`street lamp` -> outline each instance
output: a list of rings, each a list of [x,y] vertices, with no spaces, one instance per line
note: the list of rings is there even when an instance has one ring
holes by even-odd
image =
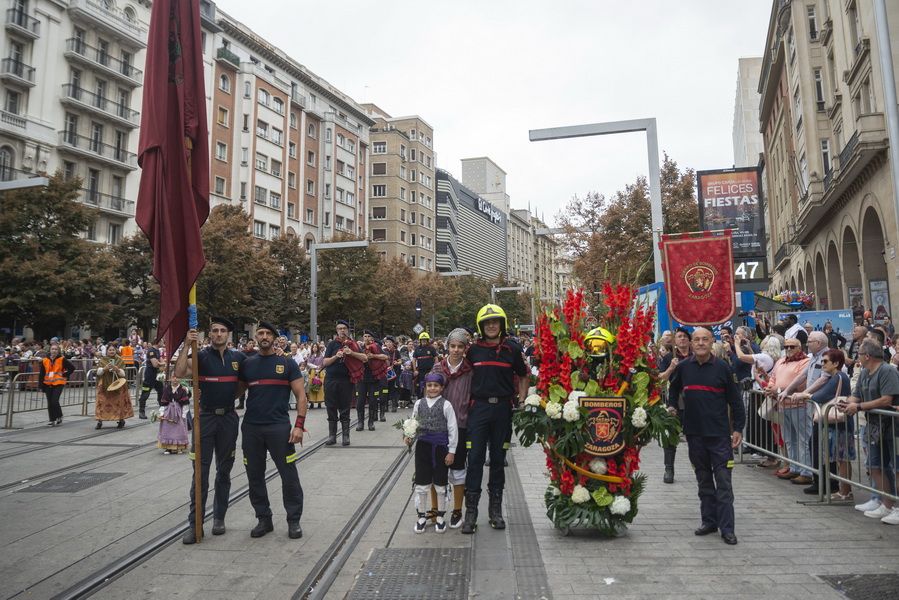
[[[310,305],[310,338],[316,342],[318,341],[317,322],[317,253],[320,250],[325,250],[349,248],[364,248],[369,246],[369,242],[365,239],[360,241],[337,242],[310,244],[309,250],[310,254],[310,268],[311,272],[310,281],[311,294]]]
[[[49,186],[49,178],[45,177],[34,177],[30,178],[20,179],[0,182],[0,192],[2,192],[28,188],[45,187]]]
[[[661,198],[657,127],[655,118],[648,118],[621,121],[589,124],[533,130],[529,131],[529,141],[540,141],[646,131],[647,145],[652,226],[653,232],[662,232],[663,224]],[[663,281],[660,250],[653,236],[653,249],[655,277],[655,281],[659,282]]]

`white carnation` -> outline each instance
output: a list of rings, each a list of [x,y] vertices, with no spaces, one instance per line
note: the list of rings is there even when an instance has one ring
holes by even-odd
[[[552,419],[560,419],[562,416],[562,407],[559,403],[555,402],[549,402],[546,406],[546,415]]]
[[[628,513],[631,508],[631,504],[629,499],[623,496],[618,495],[614,497],[614,499],[610,507],[610,513],[617,515],[624,515]]]
[[[541,402],[541,396],[535,393],[534,393],[526,397],[525,401],[525,405],[530,406],[539,406]]]
[[[577,402],[578,399],[582,397],[587,397],[587,392],[578,390],[574,390],[568,395],[568,400]]]
[[[559,488],[553,485],[548,486],[548,491],[555,497],[560,496],[561,492]]]
[[[608,472],[607,461],[603,458],[597,458],[590,461],[589,466],[590,471],[597,474],[604,475]]]
[[[417,420],[413,418],[408,418],[403,423],[403,432],[405,437],[410,438],[414,438],[416,434],[419,427],[419,424]]]
[[[566,421],[571,422],[575,422],[580,418],[579,405],[577,400],[570,400],[564,404],[563,411],[563,417]]]
[[[647,422],[647,414],[645,409],[641,407],[637,407],[634,411],[632,417],[632,424],[634,427],[641,428],[646,426]]]
[[[528,395],[532,395],[537,394],[537,389],[535,386],[531,386],[528,390]]]
[[[571,495],[571,499],[573,503],[579,504],[583,503],[587,501],[591,498],[589,491],[584,487],[576,484]]]

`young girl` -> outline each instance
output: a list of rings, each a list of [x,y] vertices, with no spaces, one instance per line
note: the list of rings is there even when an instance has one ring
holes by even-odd
[[[190,402],[190,393],[178,378],[174,378],[166,384],[160,404],[164,411],[160,419],[157,447],[164,449],[164,454],[181,453],[189,446],[189,437],[187,420],[183,414],[183,407]]]
[[[415,484],[417,519],[413,531],[418,534],[424,533],[427,523],[427,510],[430,504],[429,499],[431,484],[435,488],[437,495],[437,509],[435,525],[437,533],[444,533],[447,528],[445,517],[449,466],[453,464],[458,440],[458,429],[454,410],[450,402],[442,396],[445,380],[442,374],[430,372],[425,378],[425,397],[415,403],[412,416],[419,424],[417,435],[415,462]],[[412,439],[406,438],[406,443],[411,445]]]

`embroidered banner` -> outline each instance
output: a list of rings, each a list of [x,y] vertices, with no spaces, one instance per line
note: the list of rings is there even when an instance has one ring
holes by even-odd
[[[661,244],[664,258],[664,271],[669,313],[673,319],[684,325],[695,326],[705,326],[721,323],[732,317],[736,309],[731,232],[727,229],[723,232],[702,232],[677,235],[663,235]]]
[[[588,410],[587,427],[590,439],[585,445],[585,451],[592,455],[603,457],[614,456],[624,449],[623,426],[626,413],[626,399],[622,397],[583,397],[579,399],[580,405]]]

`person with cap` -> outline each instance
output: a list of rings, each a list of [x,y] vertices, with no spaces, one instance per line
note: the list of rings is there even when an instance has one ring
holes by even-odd
[[[691,346],[691,333],[686,327],[678,327],[674,334],[674,352],[662,356],[658,364],[659,380],[671,383],[679,363],[691,357],[692,353]],[[677,446],[664,447],[664,468],[663,483],[670,484],[674,483],[674,468]],[[675,409],[675,413],[682,421],[684,407],[682,398],[672,396],[669,384],[669,390],[667,396],[667,405]]]
[[[225,521],[231,486],[231,471],[234,464],[239,425],[239,418],[234,407],[234,400],[237,395],[239,369],[246,357],[242,352],[227,347],[234,327],[231,321],[222,317],[212,317],[209,329],[210,345],[198,351],[198,377],[200,389],[200,401],[201,495],[200,510],[205,510],[209,486],[209,476],[214,452],[216,465],[215,487],[213,505],[213,535],[221,535],[226,532]],[[188,333],[185,344],[176,361],[174,372],[176,378],[188,379],[192,377],[192,368],[188,350],[194,341],[198,341],[198,332],[192,328]],[[184,545],[197,542],[193,525],[196,508],[195,487],[191,482],[188,522],[191,526],[182,538]],[[190,458],[195,458],[191,451]]]
[[[708,328],[699,327],[693,330],[691,342],[693,356],[679,362],[670,380],[669,393],[669,413],[678,414],[671,400],[683,397],[684,403],[682,422],[688,445],[689,457],[695,471],[700,501],[701,525],[693,533],[699,537],[719,531],[725,543],[729,545],[737,544],[733,503],[732,470],[734,465],[733,450],[741,445],[746,416],[738,386],[732,371],[726,362],[712,355],[713,334]]]
[[[475,320],[480,339],[469,347],[466,356],[472,366],[471,397],[468,413],[467,434],[468,465],[465,482],[465,499],[466,509],[461,533],[474,534],[477,528],[478,506],[480,499],[484,465],[488,444],[490,449],[491,461],[488,486],[489,500],[488,508],[489,524],[496,529],[505,529],[505,522],[502,516],[502,502],[505,479],[504,463],[512,422],[512,408],[525,400],[528,389],[528,371],[521,346],[507,335],[508,323],[504,310],[496,304],[486,304],[479,311]],[[517,390],[514,384],[515,374],[518,378]]]
[[[144,375],[142,383],[141,392],[138,403],[139,407],[139,419],[147,419],[146,412],[146,404],[152,391],[155,390],[157,395],[157,404],[161,406],[161,399],[163,394],[164,388],[163,382],[158,379],[159,369],[162,364],[159,351],[153,343],[149,343],[145,355]]]
[[[354,393],[354,380],[356,376],[351,374],[347,360],[352,359],[365,363],[368,358],[359,348],[355,341],[349,337],[349,323],[345,320],[338,320],[336,324],[336,337],[328,343],[322,363],[325,369],[325,400],[329,429],[326,445],[336,445],[337,422],[341,424],[342,432],[342,446],[350,446],[350,408]]]
[[[275,354],[274,345],[278,330],[268,322],[262,321],[257,325],[255,337],[259,349],[257,354],[240,363],[238,392],[247,389],[246,409],[242,426],[242,447],[249,486],[249,497],[258,521],[251,533],[251,537],[261,537],[274,530],[265,477],[266,454],[270,455],[281,477],[283,501],[287,516],[289,538],[298,539],[302,537],[300,522],[303,509],[303,492],[299,479],[296,463],[298,456],[295,444],[302,445],[307,409],[304,380],[298,364],[288,356]],[[289,414],[291,391],[296,398],[297,414],[295,421],[291,425]]]
[[[430,335],[425,331],[420,333],[418,340],[419,343],[412,356],[413,360],[414,373],[416,377],[416,392],[419,398],[424,397],[424,377],[430,372],[434,365],[437,358],[437,352],[435,348],[431,343]]]
[[[384,355],[379,344],[375,341],[373,333],[369,330],[363,330],[362,350],[368,358],[364,365],[364,376],[358,384],[356,403],[357,417],[358,423],[355,431],[362,431],[364,427],[366,404],[368,408],[368,430],[375,431],[374,421],[378,419],[379,408],[381,403],[381,393],[388,367],[386,361],[388,357]],[[382,411],[380,420],[386,420]]]

